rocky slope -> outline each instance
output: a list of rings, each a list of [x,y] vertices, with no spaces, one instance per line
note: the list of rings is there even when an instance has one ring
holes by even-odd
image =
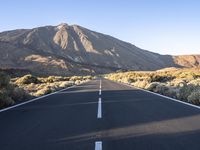
[[[7,31],[0,33],[0,68],[15,68],[28,69],[37,74],[54,75],[88,74],[94,73],[105,73],[115,71],[120,69],[127,70],[155,70],[167,67],[180,67],[182,66],[187,67],[200,66],[200,56],[178,56],[162,55],[141,49],[133,45],[110,36],[92,31],[77,25],[61,24],[57,26],[48,26],[29,29],[24,29],[9,31]]]
[[[174,62],[179,65],[185,67],[196,67],[200,66],[200,55],[182,55],[178,56],[173,56]]]

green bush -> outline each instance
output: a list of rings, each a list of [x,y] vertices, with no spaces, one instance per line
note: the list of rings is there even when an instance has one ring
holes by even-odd
[[[188,97],[188,102],[199,105],[200,103],[200,88],[198,88],[193,91],[191,93]]]
[[[179,91],[177,88],[169,87],[168,88],[163,94],[170,97],[175,98],[177,98],[177,94]]]
[[[11,97],[11,98],[16,101],[23,100],[29,97],[29,96],[25,91],[24,89],[17,87],[16,86],[12,92]]]
[[[180,88],[179,93],[177,96],[178,98],[184,101],[187,101],[188,97],[192,92],[194,90],[195,90],[196,87],[192,85],[184,85],[184,86]]]
[[[10,77],[6,74],[4,72],[0,72],[0,87],[3,87],[8,85],[10,81]]]
[[[1,91],[0,92],[0,108],[1,108],[11,105],[15,103],[13,99],[8,96],[7,93],[5,93]]]
[[[4,73],[1,72],[0,75],[0,108],[8,106],[14,104],[16,101],[21,100],[22,100],[28,97],[28,94],[22,89],[18,87],[16,87],[12,84],[10,82],[10,77]]]
[[[10,97],[11,93],[12,93],[13,87],[10,83],[10,77],[6,74],[4,72],[0,72],[0,108],[5,107],[9,105],[14,104],[14,100]]]

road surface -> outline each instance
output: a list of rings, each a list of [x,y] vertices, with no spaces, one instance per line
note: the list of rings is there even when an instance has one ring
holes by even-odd
[[[183,104],[146,92],[104,79],[96,79],[84,84],[73,87],[32,102],[0,113],[0,150],[200,150],[200,109]]]

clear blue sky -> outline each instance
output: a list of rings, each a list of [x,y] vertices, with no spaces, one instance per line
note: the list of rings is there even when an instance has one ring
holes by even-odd
[[[77,24],[96,31],[111,35],[120,39],[131,43],[141,48],[164,54],[200,54],[200,0],[1,0],[0,11],[0,31],[10,30],[20,28],[31,28],[46,25],[56,25],[63,22],[70,24]]]

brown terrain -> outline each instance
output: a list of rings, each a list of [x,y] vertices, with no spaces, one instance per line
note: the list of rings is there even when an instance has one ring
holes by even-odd
[[[30,29],[23,29],[7,31],[0,33],[0,68],[13,68],[29,70],[33,73],[39,75],[62,75],[85,74],[92,74],[107,73],[119,70],[155,70],[170,67],[196,67],[200,66],[200,55],[178,56],[162,55],[141,49],[133,45],[110,36],[92,31],[77,25],[61,24],[57,26],[47,26]]]

